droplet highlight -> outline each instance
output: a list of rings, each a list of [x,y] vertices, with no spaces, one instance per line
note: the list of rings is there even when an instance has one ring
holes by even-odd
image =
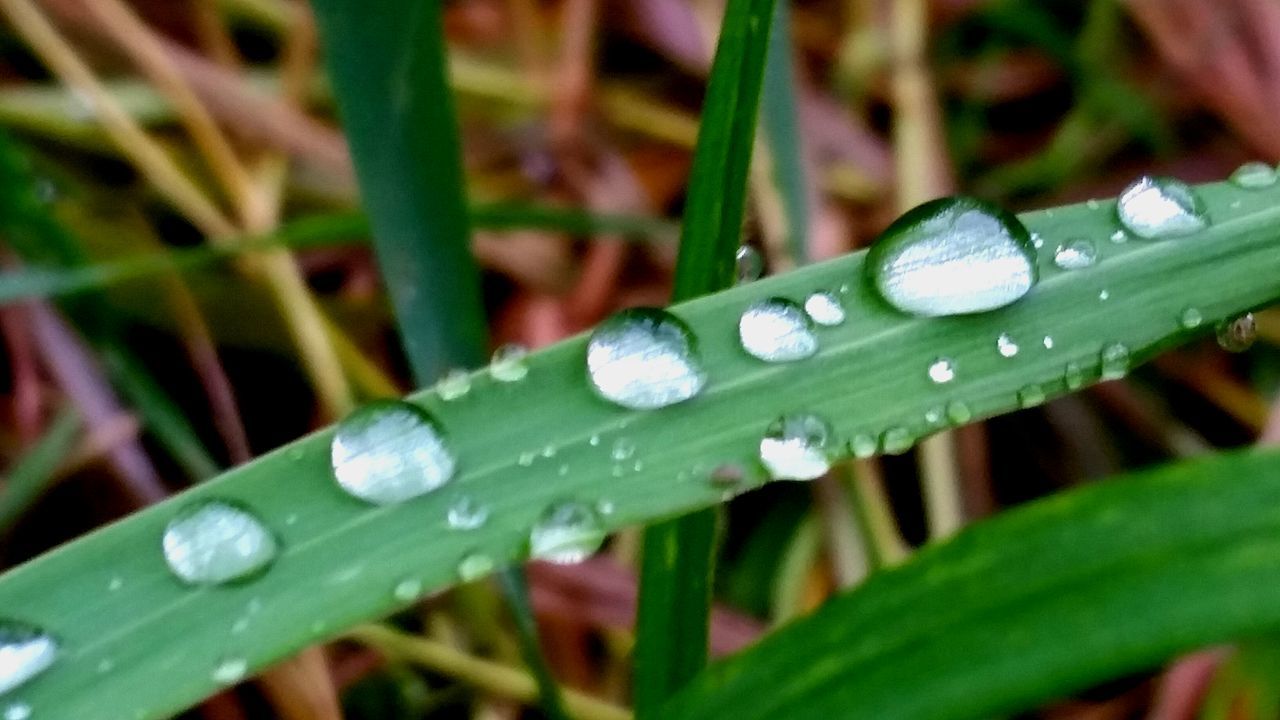
[[[532,557],[558,564],[575,564],[587,559],[601,547],[606,536],[603,526],[597,513],[591,506],[580,502],[571,501],[557,504],[547,509],[539,519],[530,532],[530,553]]]
[[[1174,178],[1144,176],[1133,182],[1120,194],[1117,206],[1117,214],[1121,223],[1128,232],[1146,239],[1160,239],[1186,236],[1208,228],[1209,220],[1201,200],[1190,186]]]
[[[606,400],[630,409],[656,409],[685,401],[697,395],[706,383],[694,336],[685,323],[667,311],[651,308],[636,308],[619,312],[599,326],[591,335],[587,349],[587,372],[592,387]]]
[[[784,416],[771,423],[760,442],[759,451],[760,460],[772,478],[776,480],[813,480],[825,474],[831,467],[830,448],[833,434],[829,424],[823,419],[811,413],[798,413]]]
[[[0,620],[0,695],[23,685],[52,666],[58,656],[59,644],[53,636],[31,625],[10,620]]]
[[[486,523],[491,512],[488,507],[478,502],[469,496],[462,496],[453,502],[446,511],[446,520],[448,527],[454,530],[467,531],[478,529]]]
[[[180,511],[166,526],[161,543],[165,561],[171,571],[182,581],[194,585],[218,585],[246,578],[266,569],[278,554],[279,546],[276,537],[251,511],[237,504],[215,500],[204,500],[192,503]]]
[[[818,351],[818,341],[813,331],[813,322],[805,311],[797,304],[784,298],[775,297],[752,304],[741,314],[739,321],[739,336],[742,347],[748,354],[767,362],[792,362],[810,357]]]
[[[951,382],[955,378],[956,372],[954,363],[951,359],[944,357],[940,357],[933,361],[928,368],[927,373],[930,380],[936,384],[943,384]]]
[[[436,391],[440,398],[448,402],[457,400],[465,396],[470,391],[471,385],[470,373],[463,369],[455,368],[447,372],[438,382],[436,386]]]
[[[749,245],[741,245],[735,253],[735,264],[736,280],[738,284],[753,282],[761,277],[763,273],[763,260],[759,252],[753,247]]]
[[[497,348],[493,354],[489,368],[490,375],[499,382],[516,382],[525,378],[529,372],[525,361],[528,354],[528,349],[519,344],[509,343]]]
[[[456,473],[457,461],[439,425],[432,416],[420,407],[403,401],[386,400],[371,403],[352,413],[338,425],[331,443],[331,462],[336,482],[347,493],[366,502],[381,505],[400,503],[425,494],[448,483]]]
[[[1098,251],[1092,242],[1086,239],[1073,239],[1056,248],[1054,255],[1054,262],[1057,267],[1063,270],[1079,270],[1093,266],[1098,261]]]
[[[1277,182],[1277,170],[1264,162],[1247,162],[1239,167],[1230,175],[1230,181],[1235,185],[1242,188],[1252,190],[1268,188]]]
[[[1019,351],[1019,346],[1008,333],[1003,333],[997,337],[996,347],[998,352],[1002,357],[1009,358],[1015,357]]]

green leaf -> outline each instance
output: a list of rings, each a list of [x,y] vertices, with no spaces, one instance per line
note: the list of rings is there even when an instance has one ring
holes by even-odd
[[[929,431],[925,413],[949,401],[964,401],[977,419],[1018,408],[1018,391],[1035,384],[1050,396],[1065,393],[1064,368],[1078,362],[1084,383],[1098,380],[1100,350],[1107,342],[1125,342],[1135,363],[1211,328],[1215,322],[1276,300],[1280,292],[1280,185],[1256,192],[1217,182],[1197,188],[1214,222],[1208,230],[1178,240],[1112,243],[1106,239],[1116,228],[1114,201],[1074,205],[1019,216],[1043,240],[1041,281],[1025,298],[1006,308],[980,315],[931,319],[902,316],[873,296],[863,281],[864,253],[853,254],[677,305],[672,310],[696,332],[709,382],[699,397],[653,412],[626,411],[600,400],[585,382],[585,337],[575,337],[529,355],[525,380],[500,384],[483,371],[473,375],[470,393],[449,403],[430,390],[411,397],[439,419],[461,468],[451,485],[404,504],[375,507],[353,500],[333,483],[329,461],[330,429],[322,430],[0,576],[0,614],[41,626],[60,637],[64,653],[49,671],[10,695],[51,717],[162,718],[219,689],[212,670],[227,658],[243,659],[250,672],[367,619],[385,615],[404,605],[393,589],[408,578],[428,592],[454,584],[460,559],[479,552],[499,566],[525,558],[529,530],[547,507],[568,498],[610,509],[600,519],[608,531],[721,503],[727,489],[706,479],[717,464],[736,463],[756,471],[759,437],[779,414],[803,410],[828,418],[840,443],[898,427],[915,438]],[[187,502],[214,497],[244,504],[278,535],[282,550],[272,567],[254,580],[231,586],[191,589],[169,575],[159,545],[164,526]],[[817,331],[822,349],[811,359],[788,364],[764,364],[740,350],[734,327],[741,310],[758,299],[777,296],[801,299],[811,291],[844,287],[847,322]],[[1132,500],[1136,521],[1113,529],[1126,548],[1143,532],[1186,537],[1265,517],[1280,505],[1274,497],[1235,498],[1252,486],[1265,494],[1271,469],[1261,457],[1243,461],[1197,499],[1190,516],[1149,514],[1172,486]],[[1274,568],[1274,554],[1246,554],[1236,564],[1208,562],[1198,582],[1214,590],[1216,619],[1204,626],[1224,637],[1279,620],[1280,602],[1273,596],[1260,609],[1221,588],[1229,581],[1261,594],[1280,585],[1240,564],[1252,556]],[[1134,624],[1168,623],[1175,639],[1190,631],[1178,597],[1150,587],[1145,604],[1129,613]],[[1101,255],[1097,266],[1060,272],[1050,259],[1057,243],[1081,237],[1093,238]],[[1016,567],[1051,573],[1061,553],[1100,554],[1105,546],[1072,540],[1065,529],[1034,563],[1024,558]],[[468,532],[447,529],[446,509],[464,494],[491,509],[484,527]],[[1071,591],[1071,613],[1104,612],[1112,600],[1104,584],[1095,595]],[[927,366],[940,354],[955,360],[956,378],[942,391],[928,379]],[[610,448],[622,436],[634,445],[640,469],[627,464],[616,478]],[[1075,633],[1069,641],[1112,642],[1098,658],[1128,646],[1127,635]],[[1003,358],[995,348],[998,334],[1008,333],[1023,344],[1016,358]],[[1194,334],[1181,328],[1179,316],[1193,305],[1205,320]],[[995,598],[1018,588],[982,585],[982,592]],[[554,457],[520,460],[550,446]],[[910,604],[894,611],[920,621]],[[248,632],[230,632],[247,616]],[[118,591],[105,590],[116,576],[123,582]],[[985,636],[980,626],[970,625],[968,635]],[[1179,567],[1181,553],[1163,559]]]
[[[1123,674],[1150,669],[1175,653],[1275,627],[1280,621],[1280,470],[1280,453],[1269,451],[1226,455],[1113,480],[1033,503],[972,527],[946,543],[929,547],[903,566],[878,574],[856,591],[829,601],[823,608],[736,657],[714,667],[665,708],[662,716],[676,720],[730,717],[743,720],[784,717],[876,718],[954,720],[1006,715]]]
[[[690,178],[672,300],[687,300],[731,286],[735,278],[735,255],[739,244],[757,116],[775,0],[730,0],[726,8],[710,76]],[[644,531],[633,684],[637,715],[650,718],[662,702],[704,666],[707,660],[711,587],[718,520],[714,511],[701,511],[654,525]]]

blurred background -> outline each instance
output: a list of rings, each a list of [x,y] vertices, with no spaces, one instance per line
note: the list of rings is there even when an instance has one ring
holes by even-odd
[[[6,468],[0,494],[0,556],[7,567],[334,420],[359,401],[408,391],[413,385],[373,258],[311,11],[302,0],[0,0],[0,302],[0,452]],[[1169,174],[1191,182],[1222,179],[1247,160],[1280,161],[1280,2],[1265,0],[820,0],[784,3],[768,69],[744,237],[770,274],[863,247],[901,211],[932,197],[963,191],[1017,210],[1111,196],[1139,174]],[[722,2],[718,0],[457,0],[445,3],[447,35],[485,303],[493,342],[537,347],[583,330],[622,306],[667,303],[680,214]],[[1280,436],[1267,408],[1280,376],[1280,313],[1257,315],[1258,343],[1245,353],[1225,355],[1209,340],[1167,354],[1127,379],[956,432],[954,458],[968,520],[1128,468]],[[814,486],[781,482],[735,500],[727,510],[711,635],[714,654],[731,652],[865,577],[873,563],[856,550],[843,494],[884,495],[894,511],[876,527],[897,558],[929,537],[915,456],[908,454],[855,465]],[[202,718],[513,718],[539,715],[504,695],[491,676],[469,677],[450,661],[415,660],[341,642],[305,657],[190,712]],[[625,706],[635,598],[636,536],[624,532],[601,555],[574,567],[531,565],[532,596],[549,662],[564,684]],[[1280,638],[1260,638],[1183,659],[1164,671],[1118,681],[1025,716],[1058,719],[1275,717],[1280,699]],[[521,667],[510,619],[493,587],[481,582],[426,601],[396,622],[493,670]]]

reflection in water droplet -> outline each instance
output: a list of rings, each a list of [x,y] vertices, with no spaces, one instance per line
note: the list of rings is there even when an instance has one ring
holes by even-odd
[[[784,416],[776,420],[769,426],[760,442],[759,453],[761,461],[772,478],[776,480],[811,480],[820,477],[830,469],[830,448],[832,432],[828,423],[818,416],[807,413],[798,413]]]
[[[1015,216],[990,204],[970,198],[947,198],[926,203],[900,217],[874,241],[864,264],[872,284],[890,305],[911,315],[940,316],[984,312],[1010,304],[1025,295],[1037,281],[1035,250],[1029,232]]]
[[[935,360],[928,368],[928,376],[935,384],[943,384],[951,382],[955,377],[955,368],[953,362],[948,358],[942,357]]]
[[[231,685],[237,683],[244,678],[247,671],[247,662],[242,658],[228,658],[220,663],[215,667],[211,676],[212,680],[217,683],[223,685]]]
[[[592,386],[605,399],[631,409],[656,409],[687,400],[698,394],[706,382],[693,334],[683,322],[669,312],[651,308],[634,308],[617,313],[598,327],[591,335],[587,350],[588,376]]]
[[[788,299],[776,297],[754,303],[744,310],[739,320],[739,336],[743,349],[756,358],[770,362],[790,362],[810,357],[817,352],[818,342],[813,330],[813,322],[801,307]]]
[[[1196,307],[1188,307],[1179,315],[1179,323],[1182,328],[1189,330],[1199,327],[1203,321],[1203,315]]]
[[[763,273],[763,260],[759,252],[753,247],[749,245],[742,245],[737,250],[735,254],[736,279],[739,284],[751,282],[760,278]]]
[[[882,450],[885,454],[896,455],[904,453],[910,449],[914,445],[915,439],[907,429],[902,427],[892,427],[882,432],[881,442]]]
[[[1224,321],[1216,327],[1216,336],[1219,346],[1230,352],[1243,352],[1249,349],[1255,342],[1257,334],[1257,328],[1255,319],[1252,313],[1247,313],[1241,316]]]
[[[470,375],[466,370],[455,368],[447,372],[444,377],[439,380],[436,386],[436,391],[440,398],[446,401],[453,401],[463,397],[469,392],[471,385]]]
[[[1264,162],[1248,162],[1237,168],[1230,176],[1230,181],[1237,186],[1246,189],[1261,189],[1274,185],[1277,180],[1277,173],[1274,168]]]
[[[455,530],[473,530],[481,527],[487,522],[490,512],[489,508],[468,496],[461,496],[447,509],[446,520],[449,527]]]
[[[996,344],[999,354],[1006,358],[1011,358],[1017,355],[1019,351],[1019,347],[1015,341],[1005,332],[998,336]]]
[[[525,360],[528,353],[528,349],[521,345],[510,343],[499,346],[493,354],[489,368],[490,375],[499,382],[516,382],[523,379],[527,376],[528,370]]]
[[[1124,377],[1128,372],[1130,365],[1130,351],[1124,344],[1115,342],[1104,345],[1100,353],[1101,367],[1101,380],[1112,380]]]
[[[547,509],[539,519],[530,532],[530,556],[558,564],[571,564],[581,562],[598,550],[604,541],[606,534],[595,510],[582,502],[570,501],[556,504]]]
[[[1064,270],[1075,270],[1087,268],[1095,264],[1098,258],[1098,253],[1093,243],[1086,239],[1074,239],[1058,247],[1054,255],[1054,262],[1057,267]]]
[[[1173,178],[1144,176],[1133,182],[1121,193],[1117,206],[1118,217],[1125,229],[1134,234],[1147,239],[1160,239],[1184,236],[1201,231],[1208,226],[1209,221],[1199,197],[1191,187]]]
[[[471,582],[489,574],[494,570],[495,565],[492,559],[486,555],[478,553],[472,553],[463,557],[458,564],[457,571],[460,582]]]
[[[193,503],[181,510],[167,525],[162,538],[163,555],[170,570],[182,581],[196,585],[216,585],[248,577],[266,568],[275,558],[279,550],[276,538],[248,509],[224,501],[202,500]]]
[[[824,291],[819,291],[811,294],[805,299],[804,309],[811,319],[817,324],[830,327],[842,324],[846,318],[846,313],[838,297],[832,293]]]
[[[340,487],[357,498],[375,504],[394,504],[423,495],[448,483],[456,473],[456,459],[435,419],[420,407],[403,401],[383,400],[371,403],[352,413],[338,425],[331,444],[331,460],[335,478]]]
[[[0,694],[6,693],[24,684],[50,667],[58,656],[59,646],[57,641],[50,635],[31,625],[10,620],[0,620]]]

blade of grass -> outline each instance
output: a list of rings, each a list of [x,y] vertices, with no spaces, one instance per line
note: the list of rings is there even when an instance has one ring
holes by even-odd
[[[711,73],[690,177],[672,300],[687,300],[731,286],[735,278],[735,256],[739,243],[762,82],[775,4],[773,0],[731,0],[727,5]],[[708,651],[708,628],[717,523],[715,510],[701,511],[650,526],[644,531],[640,591],[637,610],[633,697],[639,718],[651,717],[661,703],[705,665]]]
[[[72,450],[81,426],[79,415],[72,407],[66,407],[58,413],[38,441],[16,460],[5,478],[3,489],[0,493],[0,533],[8,530],[36,500],[54,478],[59,466]]]

